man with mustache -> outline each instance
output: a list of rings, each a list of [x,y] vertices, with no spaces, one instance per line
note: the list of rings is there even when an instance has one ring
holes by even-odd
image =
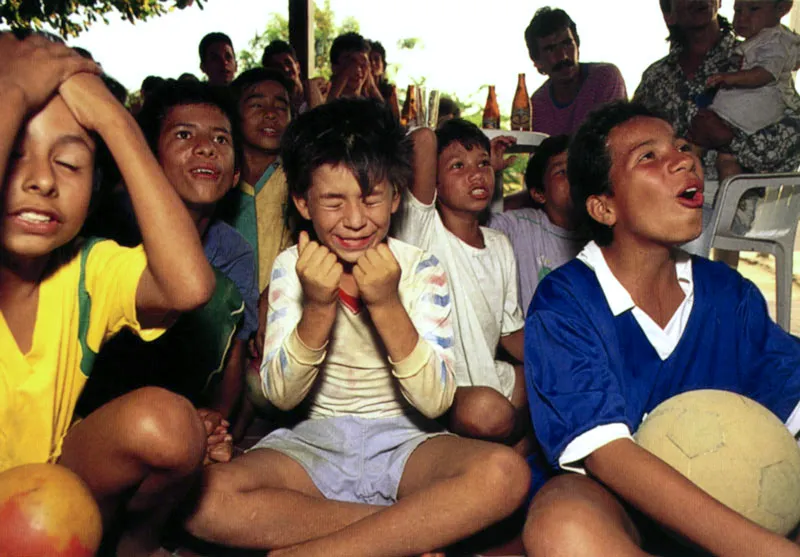
[[[599,105],[618,99],[627,99],[627,92],[621,73],[615,65],[606,63],[578,63],[580,42],[575,23],[564,10],[544,7],[536,11],[525,33],[525,39],[529,54],[537,70],[549,78],[532,96],[532,130],[552,135],[572,135],[578,128],[588,113]]]

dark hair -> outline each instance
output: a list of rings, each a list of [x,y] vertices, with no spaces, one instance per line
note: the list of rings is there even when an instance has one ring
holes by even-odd
[[[229,86],[234,99],[237,103],[240,101],[245,89],[251,86],[267,81],[275,82],[285,88],[290,99],[293,94],[294,87],[292,82],[286,78],[284,74],[278,69],[256,67],[245,71],[238,76]]]
[[[94,61],[96,61],[91,53],[91,52],[84,48],[77,46],[73,46],[72,49],[77,53],[84,58]]]
[[[440,118],[445,115],[452,114],[456,118],[460,118],[460,109],[458,105],[452,99],[448,97],[443,96],[440,97],[438,113]]]
[[[525,172],[524,181],[526,188],[530,191],[535,191],[543,193],[545,190],[544,181],[547,169],[550,159],[568,150],[570,138],[566,135],[558,135],[546,138],[536,149],[534,153],[530,159]],[[544,205],[532,200],[534,207],[541,209]]]
[[[261,60],[262,66],[267,66],[266,60],[274,55],[283,54],[289,54],[297,61],[297,56],[295,48],[291,44],[279,39],[275,39],[266,46],[263,52]]]
[[[580,222],[589,230],[590,236],[599,246],[609,245],[613,238],[612,228],[591,218],[586,209],[586,201],[590,196],[601,195],[613,196],[614,193],[610,179],[610,173],[612,162],[608,147],[608,138],[613,129],[636,117],[649,117],[669,120],[640,103],[624,101],[616,101],[605,105],[590,114],[575,134],[569,145],[567,173],[570,186],[570,192],[573,204]]]
[[[230,38],[227,34],[220,32],[211,32],[204,36],[200,41],[198,50],[201,62],[201,63],[205,61],[205,57],[209,48],[214,44],[219,42],[223,42],[227,44],[234,50],[233,44]]]
[[[437,155],[440,155],[451,143],[456,142],[460,143],[465,149],[470,150],[475,147],[481,148],[490,153],[491,148],[490,141],[478,126],[466,120],[458,118],[454,118],[445,122],[436,130],[437,144]]]
[[[577,46],[580,47],[580,40],[575,23],[565,11],[558,8],[542,7],[536,11],[529,25],[526,29],[524,34],[525,40],[531,60],[536,60],[540,57],[538,39],[544,38],[553,34],[565,28],[569,28],[571,31]]]
[[[386,53],[385,49],[382,44],[378,41],[368,41],[369,46],[371,52],[376,52],[380,55],[384,68],[386,65]]]
[[[234,150],[235,164],[236,169],[241,168],[242,156],[242,150],[239,132],[239,119],[235,104],[232,99],[228,90],[224,87],[214,86],[203,82],[181,81],[170,79],[165,81],[149,95],[137,116],[137,121],[152,152],[157,155],[159,138],[162,130],[163,122],[171,108],[178,106],[205,104],[217,107],[228,119],[230,123]]]
[[[399,193],[408,188],[413,179],[412,156],[412,143],[385,104],[369,99],[338,99],[302,114],[287,127],[282,139],[280,153],[286,175],[290,193],[295,196],[305,196],[312,185],[312,173],[323,165],[343,165],[351,171],[364,194],[368,194],[377,182],[387,180]]]
[[[370,48],[369,44],[364,37],[357,33],[353,32],[349,32],[340,35],[335,38],[332,43],[329,56],[331,65],[338,64],[340,56],[348,52],[369,52]]]

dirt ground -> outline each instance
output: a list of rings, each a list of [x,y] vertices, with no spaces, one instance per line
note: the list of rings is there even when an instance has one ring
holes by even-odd
[[[742,275],[754,282],[765,297],[769,306],[771,316],[775,319],[775,264],[774,259],[771,255],[748,252],[743,252],[740,257],[740,261],[738,269]],[[800,242],[796,241],[795,246],[793,270],[792,302],[791,317],[791,333],[800,337],[800,250]]]

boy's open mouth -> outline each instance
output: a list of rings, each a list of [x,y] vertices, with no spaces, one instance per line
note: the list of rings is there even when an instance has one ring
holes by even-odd
[[[697,208],[702,207],[704,199],[702,183],[698,185],[691,185],[679,193],[677,197],[682,205],[689,208]]]

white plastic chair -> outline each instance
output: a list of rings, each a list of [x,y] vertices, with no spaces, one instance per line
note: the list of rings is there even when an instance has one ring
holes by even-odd
[[[737,175],[728,178],[722,184],[716,200],[708,231],[711,237],[710,247],[733,251],[750,251],[772,254],[776,259],[776,321],[786,332],[790,331],[791,303],[794,246],[800,212],[800,173],[783,173],[779,174]],[[737,234],[730,228],[741,196],[753,188],[763,188],[765,196],[757,201],[755,218],[750,229],[743,233]]]

